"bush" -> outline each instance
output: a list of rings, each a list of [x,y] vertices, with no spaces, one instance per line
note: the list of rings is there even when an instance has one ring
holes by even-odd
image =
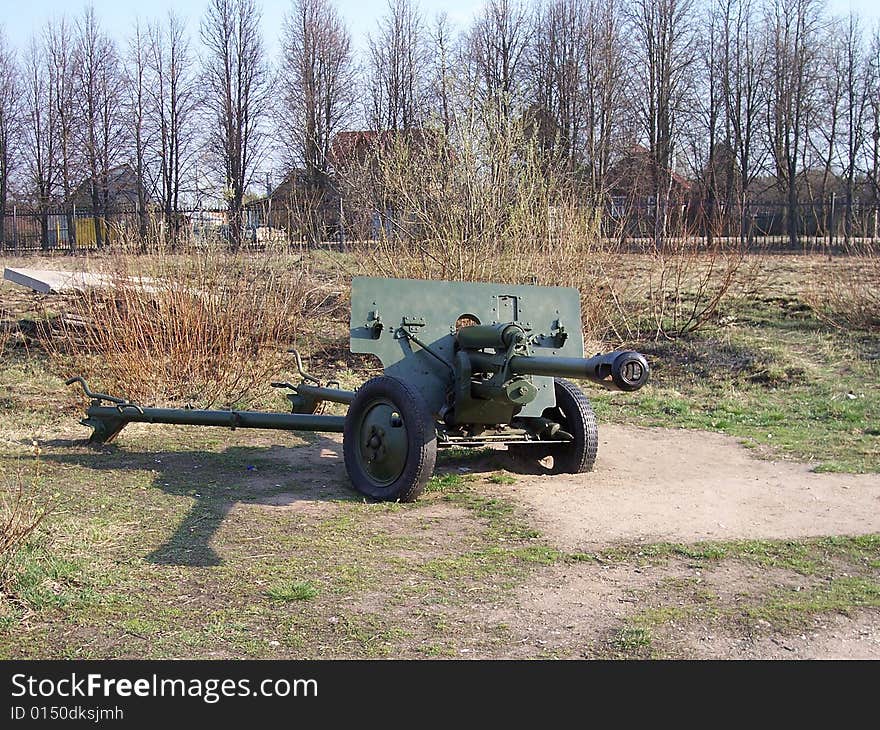
[[[681,229],[656,245],[649,241],[624,242],[622,232],[602,231],[604,195],[592,199],[571,176],[558,168],[530,143],[526,131],[513,125],[488,136],[461,134],[454,147],[439,136],[426,142],[399,141],[379,150],[347,179],[359,183],[348,199],[361,199],[363,208],[384,206],[398,212],[388,217],[380,238],[364,264],[368,272],[397,277],[573,286],[581,291],[584,334],[589,339],[624,343],[648,338],[677,337],[709,324],[722,302],[734,293],[744,259],[739,243],[707,249],[701,240]]]
[[[132,399],[184,401],[203,406],[234,406],[252,402],[267,392],[270,376],[282,367],[285,349],[296,341],[304,322],[338,305],[338,287],[314,282],[306,265],[290,257],[282,258],[269,254],[244,255],[192,252],[185,255],[161,258],[118,256],[111,260],[112,289],[95,289],[68,299],[63,314],[48,317],[40,339],[60,375],[82,374],[103,389],[114,389]]]

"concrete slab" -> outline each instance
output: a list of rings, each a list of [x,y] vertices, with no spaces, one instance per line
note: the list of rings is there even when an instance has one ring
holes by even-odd
[[[117,280],[112,275],[88,272],[15,268],[5,267],[4,272],[4,279],[37,292],[46,294],[57,293],[79,292],[89,289],[108,289],[113,287]],[[149,290],[154,288],[154,279],[145,278],[137,280],[132,280],[130,284]]]

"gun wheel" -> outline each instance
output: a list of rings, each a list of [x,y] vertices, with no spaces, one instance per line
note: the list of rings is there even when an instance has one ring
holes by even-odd
[[[365,495],[382,501],[413,501],[421,494],[434,469],[436,458],[436,428],[428,407],[420,393],[402,381],[389,376],[381,376],[372,379],[359,388],[346,417],[344,428],[343,454],[347,471],[355,489]]]
[[[598,450],[598,427],[595,414],[589,401],[580,389],[568,380],[554,378],[556,405],[543,411],[543,416],[560,424],[562,429],[573,436],[573,441],[560,444],[511,444],[510,449],[512,455],[521,460],[539,464],[552,474],[567,473],[584,473],[592,470]],[[544,462],[550,457],[552,464],[547,467]]]

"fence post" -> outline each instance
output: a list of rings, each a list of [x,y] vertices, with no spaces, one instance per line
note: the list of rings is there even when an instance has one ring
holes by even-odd
[[[17,229],[17,206],[13,204],[13,246],[17,256],[19,253],[19,247]]]
[[[830,202],[830,217],[828,229],[829,255],[830,255],[833,244],[836,239],[835,230],[835,213],[836,193],[832,191]]]

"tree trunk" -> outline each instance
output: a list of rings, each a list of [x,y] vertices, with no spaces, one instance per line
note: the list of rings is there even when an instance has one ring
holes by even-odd
[[[139,163],[140,170],[138,173],[138,192],[137,196],[138,216],[138,233],[142,248],[146,246],[146,241],[148,233],[148,219],[147,202],[143,186],[143,168],[142,163]]]
[[[789,238],[789,244],[792,250],[797,250],[799,247],[799,233],[798,229],[799,225],[798,216],[798,200],[797,189],[794,180],[790,178],[787,191],[787,226]]]
[[[0,178],[0,246],[6,243],[5,234],[5,225],[7,206],[7,183],[6,185],[5,174],[1,180]]]
[[[235,194],[230,201],[228,210],[229,238],[230,248],[234,253],[239,251],[242,243],[242,206],[241,202],[242,196],[239,194]]]
[[[66,224],[68,243],[69,249],[71,253],[75,253],[77,245],[76,236],[76,225],[74,213],[72,208],[68,208],[66,211]]]
[[[844,224],[844,229],[845,243],[849,245],[853,234],[854,212],[853,208],[854,204],[854,166],[850,166],[850,171],[847,177],[845,195],[845,207],[846,205]]]
[[[104,247],[104,241],[102,225],[101,207],[100,198],[97,190],[93,182],[92,197],[92,214],[95,231],[95,243],[97,248],[100,249]]]
[[[41,246],[44,251],[50,250],[49,233],[49,217],[47,208],[43,207],[40,214],[41,234]]]

